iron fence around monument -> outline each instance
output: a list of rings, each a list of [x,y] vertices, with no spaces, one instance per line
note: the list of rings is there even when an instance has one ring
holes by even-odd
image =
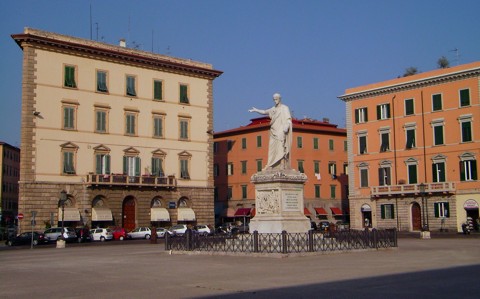
[[[306,233],[288,233],[284,231],[281,233],[259,233],[255,231],[251,234],[219,234],[208,236],[203,236],[195,234],[189,229],[185,235],[181,236],[171,237],[167,236],[165,240],[165,250],[212,252],[251,253],[280,253],[284,254],[293,253],[345,251],[363,249],[377,249],[382,248],[397,247],[397,233],[396,229],[391,229],[379,230],[375,229],[369,230],[367,229],[362,231],[356,230],[349,230],[326,233],[312,230]]]

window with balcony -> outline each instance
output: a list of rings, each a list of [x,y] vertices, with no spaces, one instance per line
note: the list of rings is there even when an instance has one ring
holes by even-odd
[[[384,205],[380,205],[381,209],[381,219],[395,219],[394,206],[393,204],[382,204]]]
[[[443,161],[440,161],[432,163],[432,181],[435,182],[445,182],[446,180],[445,166],[445,162]]]
[[[386,103],[388,104],[385,104],[377,105],[377,120],[382,120],[389,119],[390,117],[390,104]]]
[[[184,84],[180,84],[179,89],[179,102],[185,104],[189,104],[189,90],[188,85]]]
[[[180,178],[183,179],[190,179],[190,165],[189,160],[190,162],[191,156],[189,155],[181,155],[179,156],[180,168]]]
[[[141,172],[140,170],[141,168],[141,162],[140,157],[136,156],[124,156],[123,159],[123,173],[131,177],[138,176],[140,176]]]
[[[414,99],[406,99],[405,102],[405,115],[413,115],[415,113],[414,108]]]
[[[460,180],[463,181],[473,181],[477,180],[477,163],[473,155],[464,154],[461,158],[460,165]]]
[[[362,107],[364,108],[355,109],[355,123],[363,123],[368,122],[368,111],[366,107]]]
[[[76,66],[66,65],[64,67],[64,87],[76,88],[77,87],[76,82]]]
[[[153,99],[158,101],[162,101],[163,99],[163,81],[159,80],[154,80],[153,87]]]
[[[151,160],[151,165],[152,173],[150,173],[154,176],[163,177],[165,177],[164,166],[164,158],[162,157],[158,157],[154,156]]]
[[[135,96],[137,95],[136,90],[136,78],[135,76],[127,75],[126,78],[126,95],[129,96]]]
[[[463,107],[470,106],[470,90],[468,89],[464,89],[459,91],[460,97],[460,107]]]
[[[96,75],[97,80],[97,84],[96,91],[105,93],[108,92],[107,79],[107,71],[97,70]]]
[[[417,172],[417,163],[416,161],[412,162],[408,161],[407,163],[408,179],[408,184],[416,184],[418,183]]]
[[[383,166],[385,167],[381,167],[378,169],[379,173],[379,184],[380,186],[384,186],[391,185],[391,167],[389,167]]]
[[[97,153],[95,154],[96,168],[95,173],[98,174],[106,175],[110,174],[110,155],[106,153]]]
[[[435,94],[433,95],[432,96],[432,111],[441,111],[442,109],[443,104],[442,103],[442,95],[440,94]]]
[[[450,216],[449,207],[449,203],[447,202],[435,202],[434,205],[434,212],[435,218],[449,218]]]

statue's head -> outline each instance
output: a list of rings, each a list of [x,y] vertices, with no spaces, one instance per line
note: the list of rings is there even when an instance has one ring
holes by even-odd
[[[273,96],[273,99],[276,105],[278,105],[281,101],[281,95],[279,93],[275,93]]]

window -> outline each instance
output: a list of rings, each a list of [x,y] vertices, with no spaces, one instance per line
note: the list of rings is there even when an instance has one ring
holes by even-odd
[[[360,187],[367,187],[369,186],[368,177],[368,168],[365,166],[360,166]]]
[[[76,107],[72,106],[63,106],[63,129],[68,130],[74,130],[75,128],[75,121]]]
[[[412,99],[406,99],[405,102],[405,115],[413,115],[414,113],[414,100]]]
[[[297,136],[297,148],[302,148],[303,146],[303,140],[301,136]]]
[[[343,172],[344,174],[348,175],[348,162],[344,162],[343,167]]]
[[[262,140],[261,136],[258,136],[256,137],[257,141],[257,147],[262,147]]]
[[[135,176],[140,176],[141,162],[140,157],[136,156],[124,156],[123,159],[123,172],[124,174],[132,177]]]
[[[331,139],[329,141],[329,150],[332,151],[334,150],[334,141],[335,140]]]
[[[440,123],[433,126],[434,134],[434,145],[443,145],[444,143],[444,136],[443,123]]]
[[[336,186],[334,185],[330,185],[330,197],[331,199],[335,199],[336,197]]]
[[[214,164],[213,170],[215,178],[217,176],[219,176],[219,166],[218,164]]]
[[[135,76],[126,75],[126,95],[129,96],[136,96],[136,86],[135,82],[136,80]]]
[[[348,144],[347,140],[344,140],[344,151],[348,151]]]
[[[355,123],[364,123],[368,121],[368,111],[366,107],[363,108],[355,109]]]
[[[107,72],[105,71],[97,70],[97,91],[100,92],[108,92],[107,81]]]
[[[407,165],[408,173],[408,184],[416,184],[418,183],[417,176],[417,164],[409,164]]]
[[[432,111],[438,111],[442,110],[442,95],[440,94],[435,94],[433,95],[432,96]]]
[[[151,162],[152,163],[151,167],[152,171],[151,174],[155,176],[162,177],[164,177],[165,176],[163,164],[164,159],[160,157],[152,157]]]
[[[231,199],[233,194],[233,191],[231,186],[228,186],[227,193],[227,199]]]
[[[393,219],[395,218],[394,211],[394,205],[392,204],[385,204],[381,205],[381,219]]]
[[[317,150],[319,149],[319,139],[315,137],[314,139],[313,137],[313,148]]]
[[[76,152],[67,150],[68,151],[63,151],[63,174],[75,174],[75,153]]]
[[[328,167],[328,173],[331,174],[333,178],[336,178],[336,163],[334,162],[329,162]]]
[[[153,136],[157,138],[162,138],[164,137],[163,130],[164,117],[160,115],[154,115],[153,118]]]
[[[233,140],[227,140],[227,150],[230,151],[232,150],[234,142]]]
[[[258,172],[262,171],[263,165],[262,160],[258,160],[256,161],[257,167],[257,172]]]
[[[127,112],[125,115],[125,134],[128,135],[136,135],[136,113]]]
[[[104,110],[97,109],[95,112],[95,118],[96,116],[95,125],[95,132],[100,133],[106,133],[107,131],[107,112],[108,111]]]
[[[410,128],[406,128],[406,149],[410,149],[415,147],[415,127],[408,127]]]
[[[242,199],[246,199],[247,197],[247,185],[241,185],[242,195]]]
[[[446,181],[445,170],[445,162],[441,161],[443,162],[434,162],[432,165],[432,176],[433,182],[444,182]]]
[[[389,132],[381,132],[381,141],[380,152],[385,152],[389,150]]]
[[[229,176],[233,175],[234,171],[233,163],[229,162],[231,163],[227,163],[227,175]]]
[[[153,99],[155,100],[159,100],[159,101],[163,100],[163,82],[159,80],[154,80],[154,92]]]
[[[382,120],[391,118],[390,117],[390,104],[380,104],[382,105],[377,105],[377,120]]]
[[[461,136],[462,142],[471,142],[472,140],[472,128],[471,121],[466,120],[461,122]]]
[[[359,138],[359,151],[360,155],[368,153],[367,152],[367,136],[365,135],[357,137]]]
[[[179,99],[180,103],[188,104],[189,102],[188,89],[188,85],[182,84],[180,84],[179,89]]]
[[[463,181],[472,181],[477,180],[477,165],[476,160],[472,159],[468,159],[470,160],[466,160],[460,161],[460,180]]]
[[[96,165],[96,174],[101,174],[105,175],[106,174],[110,174],[110,155],[105,153],[98,153],[95,155]]]
[[[460,106],[462,107],[469,106],[470,104],[470,94],[469,89],[462,89],[464,90],[460,90]]]
[[[448,218],[450,217],[449,208],[449,203],[447,202],[438,202],[434,203],[434,209],[435,217],[438,218]]]
[[[242,174],[246,174],[247,172],[247,161],[241,161],[241,168]]]
[[[314,188],[315,198],[320,198],[320,185],[314,185]]]
[[[247,139],[246,138],[242,138],[242,149],[247,149]]]
[[[182,156],[181,154],[180,159],[180,178],[183,179],[190,179],[189,170],[189,161],[191,157],[192,156]]]
[[[318,161],[314,161],[314,172],[315,174],[319,174],[320,172],[320,162]]]
[[[64,68],[64,87],[76,88],[77,87],[76,82],[75,66],[70,66],[66,65]]]
[[[379,173],[379,185],[382,186],[391,185],[391,168],[389,167],[381,167],[378,169]]]
[[[179,121],[179,128],[180,130],[179,135],[181,140],[188,140],[189,138],[189,121],[190,120],[181,118]]]
[[[302,173],[306,172],[304,170],[304,161],[302,160],[298,160],[297,163],[298,171]]]

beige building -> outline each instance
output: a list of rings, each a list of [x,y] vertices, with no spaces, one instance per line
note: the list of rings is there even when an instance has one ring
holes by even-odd
[[[11,35],[23,51],[21,157],[19,211],[26,215],[20,227],[29,222],[32,211],[36,212],[36,229],[40,230],[49,225],[61,225],[63,219],[65,226],[121,226],[129,230],[139,226],[167,226],[177,223],[199,223],[214,224],[213,135],[213,80],[222,74],[211,65],[127,48],[123,39],[118,46],[27,28],[23,34]]]

